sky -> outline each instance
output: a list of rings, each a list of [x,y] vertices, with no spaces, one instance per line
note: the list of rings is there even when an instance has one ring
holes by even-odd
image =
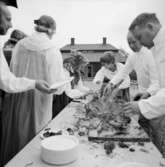
[[[128,28],[133,19],[139,14],[143,12],[155,12],[163,25],[165,25],[165,0],[17,0],[18,4],[18,9],[11,7],[9,8],[12,14],[13,25],[13,29],[17,28],[23,31],[29,35],[34,31],[34,27],[33,20],[44,14],[50,15],[55,19],[57,26],[57,30],[54,36],[53,40],[59,48],[69,43],[71,37],[75,37],[75,43],[101,43],[103,37],[107,37],[107,42],[119,48],[123,48],[129,52],[130,50],[127,43],[126,38]],[[8,36],[12,30],[12,29],[8,33]],[[6,39],[9,37],[7,36],[4,38]]]

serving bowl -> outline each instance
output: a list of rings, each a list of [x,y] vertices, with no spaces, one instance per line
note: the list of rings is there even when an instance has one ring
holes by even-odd
[[[45,162],[49,164],[60,165],[64,165],[69,164],[77,160],[78,158],[79,142],[77,138],[73,136],[58,135],[60,136],[55,136],[49,137],[45,139],[41,142],[41,159]]]

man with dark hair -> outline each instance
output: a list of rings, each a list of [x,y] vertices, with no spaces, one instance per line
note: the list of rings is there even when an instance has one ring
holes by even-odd
[[[153,132],[153,136],[154,142],[165,157],[165,31],[155,14],[151,13],[143,13],[135,18],[129,29],[131,30],[134,35],[141,43],[143,45],[149,48],[151,48],[156,64],[158,73],[159,81],[161,89],[153,96],[145,100],[141,100],[137,103],[138,102],[133,102],[125,106],[125,111],[130,112],[137,112],[141,113],[144,117],[151,120],[151,127]]]
[[[136,26],[144,26],[149,22],[159,23],[160,25],[160,23],[155,13],[143,13],[141,14],[137,17],[135,19],[131,24],[129,27],[130,32],[131,31],[134,30]]]
[[[134,21],[132,23],[129,28],[129,30],[133,32],[134,36],[141,42],[141,44],[149,48],[149,49],[153,47],[154,45],[154,39],[161,28],[161,25],[155,13],[143,13],[136,17]]]
[[[119,75],[116,75],[112,80],[110,83],[114,85],[115,85],[121,81],[123,79],[133,70],[135,70],[136,71],[138,84],[139,92],[136,96],[135,94],[135,99],[137,99],[137,97],[142,98],[147,98],[150,96],[155,94],[159,89],[158,73],[157,72],[156,64],[153,57],[152,53],[147,48],[142,46],[140,42],[136,39],[131,31],[129,31],[127,35],[127,40],[130,47],[134,54],[129,56],[126,62],[126,64],[124,68]]]

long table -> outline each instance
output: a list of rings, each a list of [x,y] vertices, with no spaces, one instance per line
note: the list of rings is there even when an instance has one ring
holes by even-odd
[[[89,142],[86,137],[79,137],[80,141],[79,159],[75,162],[71,164],[61,167],[115,167],[124,162],[138,162],[143,164],[147,167],[165,167],[165,161],[161,154],[152,142],[147,142],[144,146],[134,143],[130,144],[134,151],[132,152],[125,148],[120,148],[117,145],[112,154],[108,155],[106,154],[102,144],[95,143],[93,142]],[[41,134],[44,132],[42,131],[30,142],[11,160],[6,164],[6,167],[52,167],[52,165],[49,165],[43,162],[40,157],[41,151],[41,145],[40,147],[41,139]],[[46,128],[50,128],[55,131],[58,129],[62,129],[67,127],[68,126],[74,121],[74,117],[73,116],[76,111],[76,107],[81,104],[72,102],[66,108],[62,110],[60,114],[48,124]]]

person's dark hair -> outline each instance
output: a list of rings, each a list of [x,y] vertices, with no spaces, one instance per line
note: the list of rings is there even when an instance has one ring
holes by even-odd
[[[73,68],[74,70],[78,70],[81,65],[87,65],[89,61],[88,60],[86,56],[81,52],[77,50],[71,50],[71,53],[70,54],[73,59]]]
[[[84,54],[77,50],[71,50],[71,54],[70,52],[71,57],[72,61],[71,59],[71,63],[73,70],[73,74],[74,78],[71,83],[72,84],[72,88],[75,86],[73,85],[77,85],[81,77],[82,78],[84,75],[84,71],[83,71],[80,69],[78,68],[82,65],[86,65],[88,64],[88,60],[85,56]]]
[[[19,30],[15,29],[16,30],[13,30],[10,36],[10,37],[7,42],[6,41],[3,47],[4,54],[6,59],[7,59],[8,64],[10,64],[11,57],[12,55],[12,51],[15,46],[17,43],[19,41],[27,36],[25,33]]]
[[[115,64],[115,57],[113,53],[111,52],[105,52],[103,57],[100,58],[100,63],[103,64],[105,63],[110,64],[110,63]]]
[[[139,27],[144,26],[146,25],[146,24],[150,22],[160,24],[160,23],[155,13],[143,13],[139,15],[133,20],[133,21],[129,27],[129,30],[132,31],[134,30],[136,26],[141,26]]]
[[[69,58],[65,58],[63,61],[63,64],[70,63],[73,67],[74,62],[73,57],[67,57]]]
[[[19,30],[15,29],[16,30],[13,30],[11,34],[9,39],[8,40],[4,45],[4,48],[10,47],[13,48],[17,43],[17,42],[26,37],[28,36],[23,32]]]
[[[28,36],[23,32],[17,29],[16,29],[14,30],[13,30],[10,36],[10,40],[14,40],[13,41],[15,40],[16,42]]]

